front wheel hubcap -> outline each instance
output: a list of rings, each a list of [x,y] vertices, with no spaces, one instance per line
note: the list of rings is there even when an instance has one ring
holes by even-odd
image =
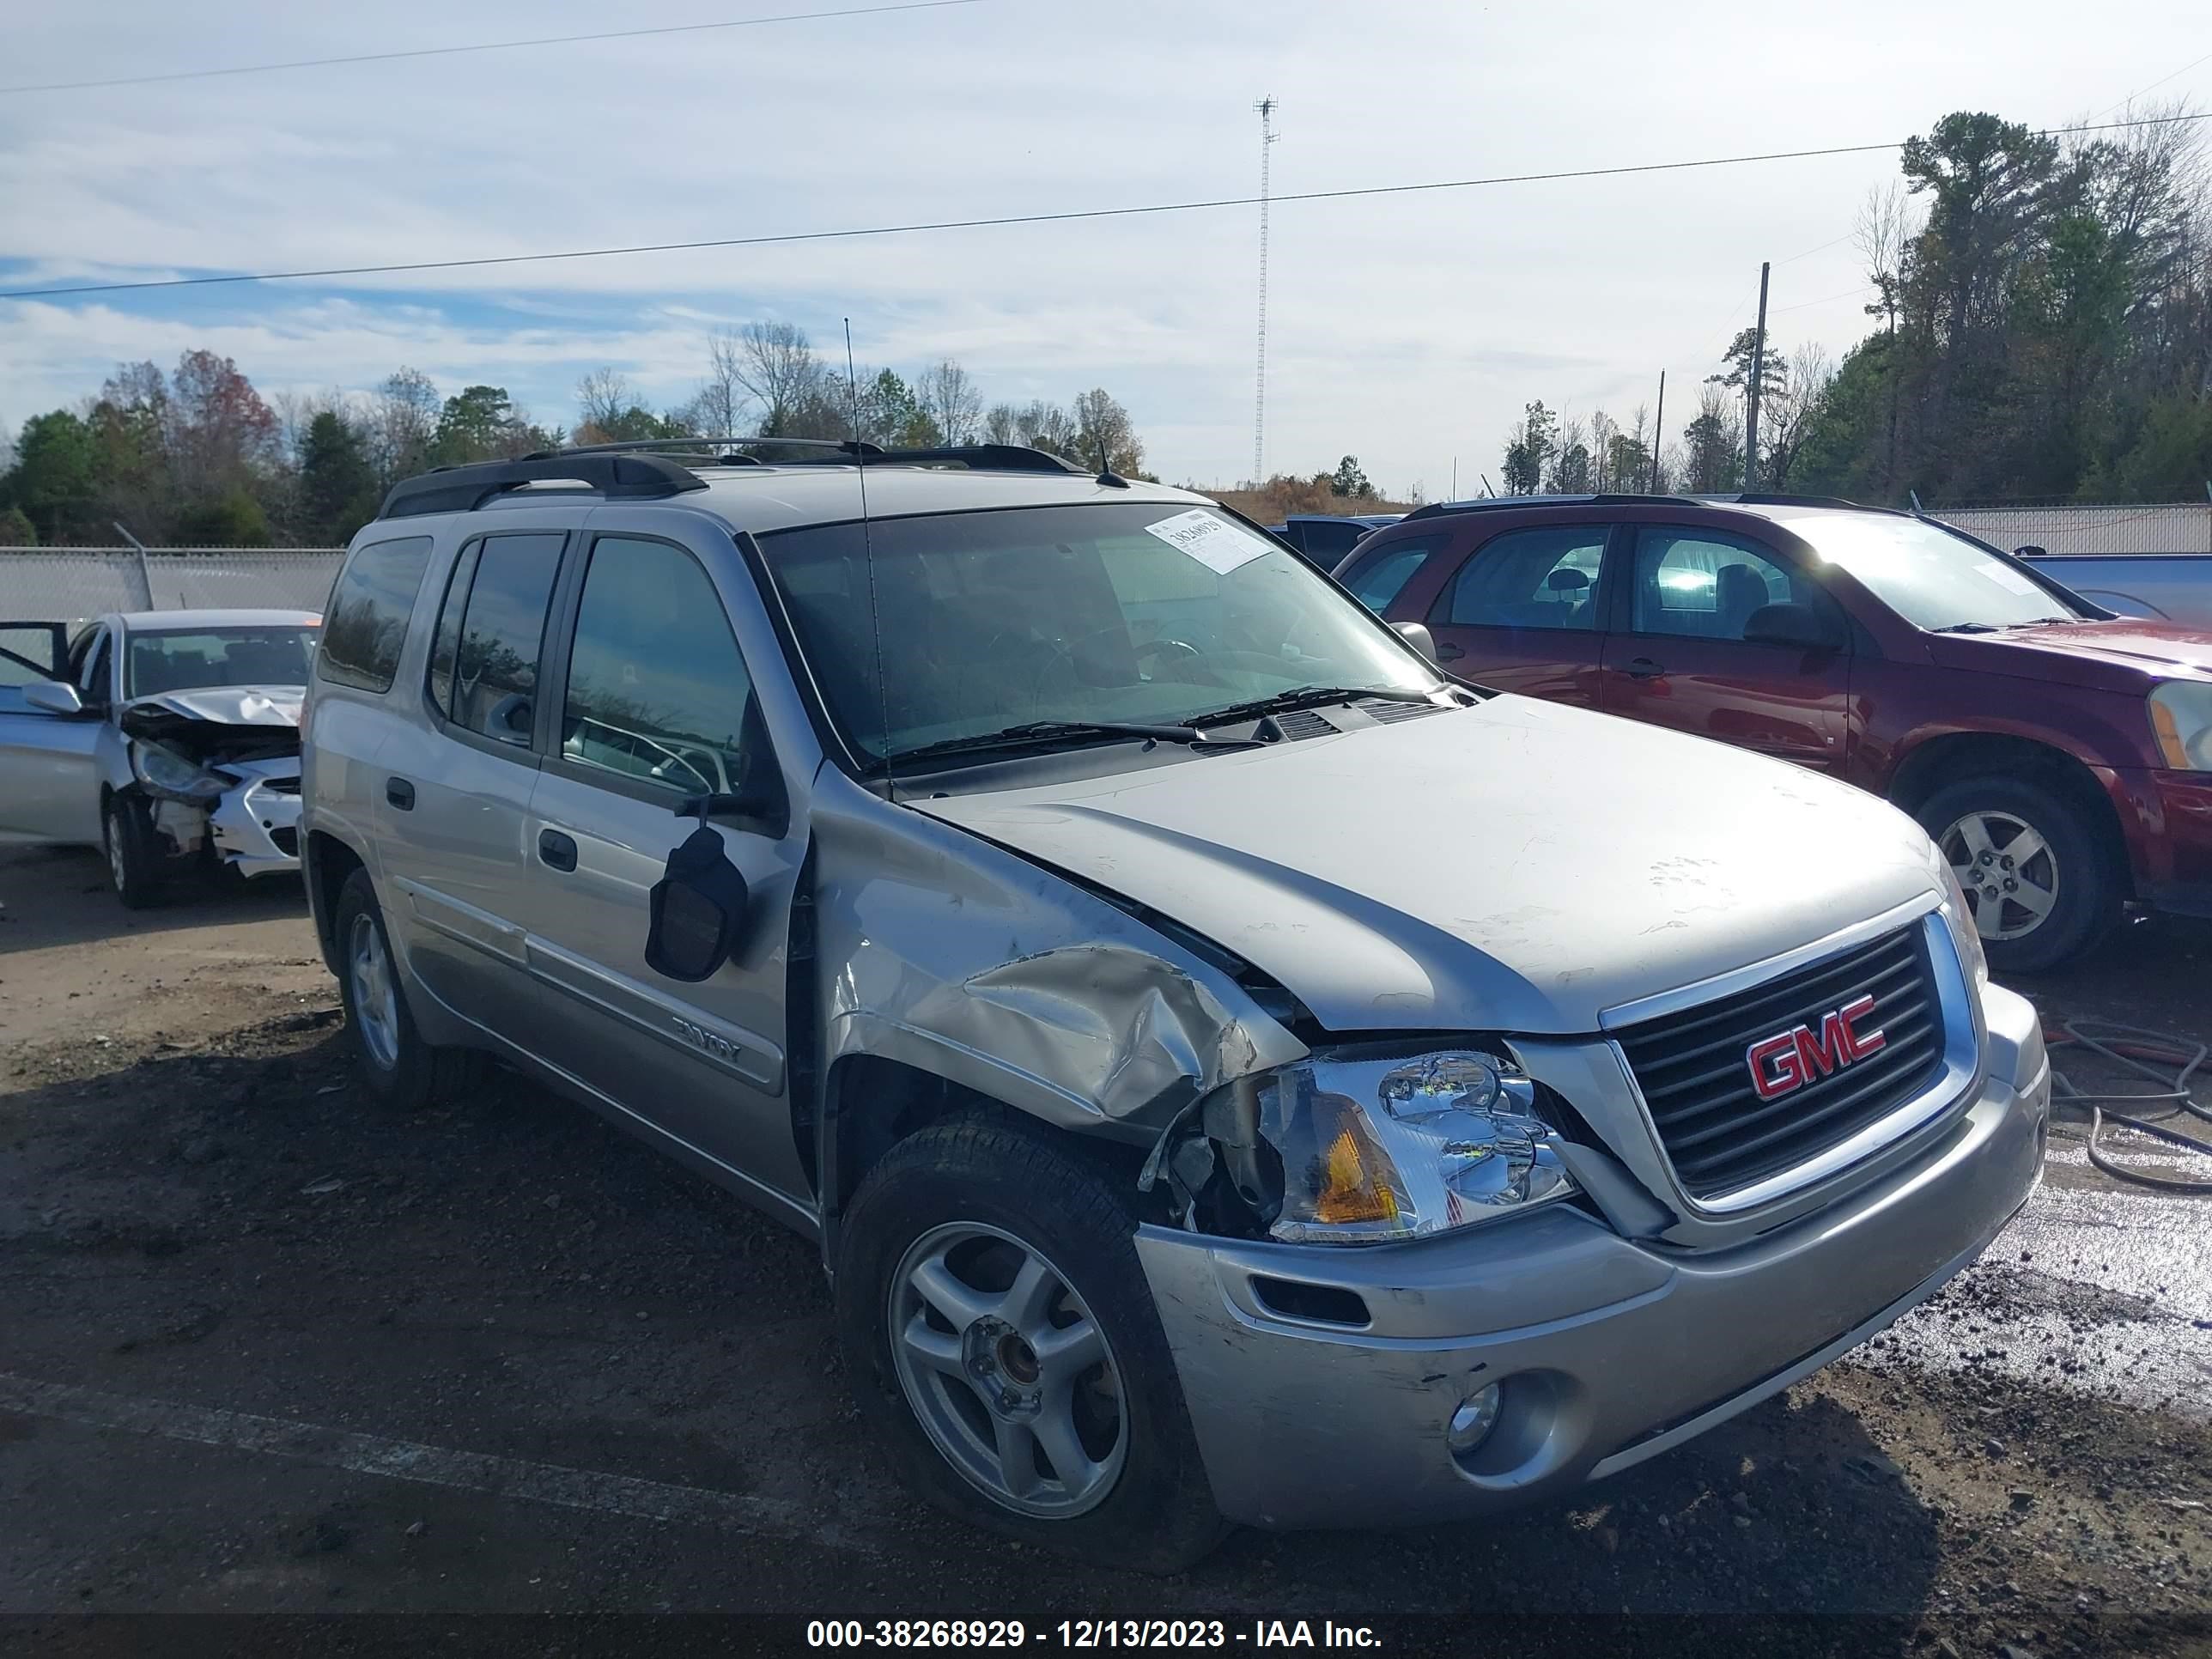
[[[951,1223],[930,1230],[910,1246],[892,1276],[886,1309],[894,1364],[908,1401],[931,1442],[961,1475],[1004,1509],[1042,1518],[1069,1519],[1097,1506],[1110,1493],[1126,1460],[1128,1436],[1121,1374],[1102,1328],[1063,1273],[1042,1253],[1009,1233],[981,1223]]]
[[[355,1013],[363,1048],[374,1063],[386,1072],[397,1066],[399,1044],[398,996],[388,952],[380,930],[368,915],[355,915],[349,937],[348,968]]]
[[[2055,854],[2042,834],[2025,820],[2008,812],[1992,810],[1966,813],[1946,830],[1937,843],[1971,902],[1978,934],[1985,940],[2014,940],[2033,932],[2049,919],[2059,895],[2060,870]]]

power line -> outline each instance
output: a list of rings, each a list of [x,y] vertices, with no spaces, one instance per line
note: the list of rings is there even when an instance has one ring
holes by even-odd
[[[872,15],[984,3],[984,0],[908,0],[904,3],[870,5],[823,11],[794,13],[683,25],[641,27],[605,32],[384,52],[66,82],[39,83],[0,87],[0,95],[106,88],[307,69],[715,31],[772,24]]]
[[[2124,107],[2145,94],[2203,64],[2212,62],[2212,54],[2207,54],[2130,93],[2118,102],[2100,112],[2100,115]],[[2079,131],[2093,130],[2085,127],[2073,130]]]
[[[1146,216],[1256,206],[1258,197],[1242,197],[815,231],[542,252],[277,271],[166,278],[0,291],[0,301],[267,282],[397,274],[679,252],[707,251],[945,231]],[[1668,172],[1870,153],[1901,149],[1903,141],[1883,142],[1689,160],[1300,192],[1271,197],[1273,204],[1340,200]],[[2118,122],[2071,131],[2094,131],[2212,119],[2209,112],[2186,116]]]
[[[1868,283],[1830,295],[1778,308],[1773,314],[1778,315],[1876,291],[1880,284]]]

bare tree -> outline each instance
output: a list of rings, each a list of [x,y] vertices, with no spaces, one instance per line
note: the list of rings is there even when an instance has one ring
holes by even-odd
[[[764,435],[798,435],[791,428],[802,414],[831,401],[823,384],[827,375],[804,330],[786,322],[756,322],[747,323],[740,331],[732,371],[738,384],[762,406],[761,432]]]
[[[612,367],[604,367],[584,375],[575,388],[580,416],[577,435],[580,441],[603,441],[618,428],[625,413],[637,403],[627,378]]]
[[[421,469],[430,449],[438,424],[442,403],[432,382],[416,369],[403,368],[386,378],[374,393],[368,423],[371,459],[383,483]]]
[[[1762,458],[1759,475],[1765,486],[1779,491],[1788,489],[1800,452],[1835,374],[1827,351],[1819,344],[1808,344],[1791,353],[1780,386],[1763,399],[1761,408]]]
[[[940,441],[950,446],[972,442],[983,410],[980,392],[965,370],[957,362],[946,359],[921,374],[914,390],[921,409],[936,425]]]
[[[982,430],[986,442],[1011,445],[1027,441],[1021,434],[1020,411],[1012,404],[1000,403],[990,406],[983,417]]]
[[[744,374],[744,348],[738,336],[722,330],[708,337],[708,370],[692,401],[681,414],[697,434],[710,436],[743,436],[750,401]]]
[[[1869,315],[1883,317],[1887,331],[1894,335],[1902,304],[1905,261],[1909,246],[1919,232],[1918,216],[1902,183],[1893,180],[1871,190],[1859,210],[1853,233],[1854,244],[1866,264],[1868,278],[1878,291],[1876,299],[1864,307]]]

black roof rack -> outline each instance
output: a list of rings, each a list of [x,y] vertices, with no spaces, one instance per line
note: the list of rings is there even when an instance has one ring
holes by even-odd
[[[378,515],[386,519],[474,510],[495,496],[538,482],[577,482],[600,490],[609,500],[664,498],[708,486],[692,466],[959,465],[971,469],[1079,474],[1088,470],[1038,448],[994,443],[900,449],[843,441],[751,436],[642,440],[539,452],[516,459],[443,466],[393,485]],[[794,450],[800,453],[771,461],[745,452],[759,448]],[[684,453],[690,465],[669,458],[663,451]]]
[[[661,452],[710,452],[700,459],[715,465],[962,465],[972,469],[1071,473],[1088,472],[1085,467],[1031,447],[992,443],[895,449],[848,440],[803,439],[770,436],[691,436],[584,446],[544,453],[535,459],[580,455]],[[763,448],[802,452],[768,464],[744,451]]]
[[[609,500],[662,498],[708,486],[688,468],[654,454],[586,453],[532,455],[518,459],[444,466],[393,485],[377,515],[383,519],[474,510],[495,496],[537,482],[575,482],[597,489]]]
[[[1564,495],[1543,495],[1488,497],[1466,501],[1428,503],[1407,514],[1406,521],[1450,514],[1547,506],[1609,506],[1668,503],[1681,505],[1736,505],[1752,507],[1808,507],[1892,514],[1899,510],[1871,506],[1838,497],[1759,492],[1645,494],[1633,491]]]

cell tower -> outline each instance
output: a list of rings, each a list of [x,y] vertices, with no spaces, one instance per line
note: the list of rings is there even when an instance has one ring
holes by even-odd
[[[1261,125],[1255,402],[1253,483],[1255,489],[1266,481],[1263,465],[1267,343],[1267,291],[1269,216],[1271,149],[1278,136],[1272,128],[1272,117],[1279,104],[1269,94],[1254,104]]]

